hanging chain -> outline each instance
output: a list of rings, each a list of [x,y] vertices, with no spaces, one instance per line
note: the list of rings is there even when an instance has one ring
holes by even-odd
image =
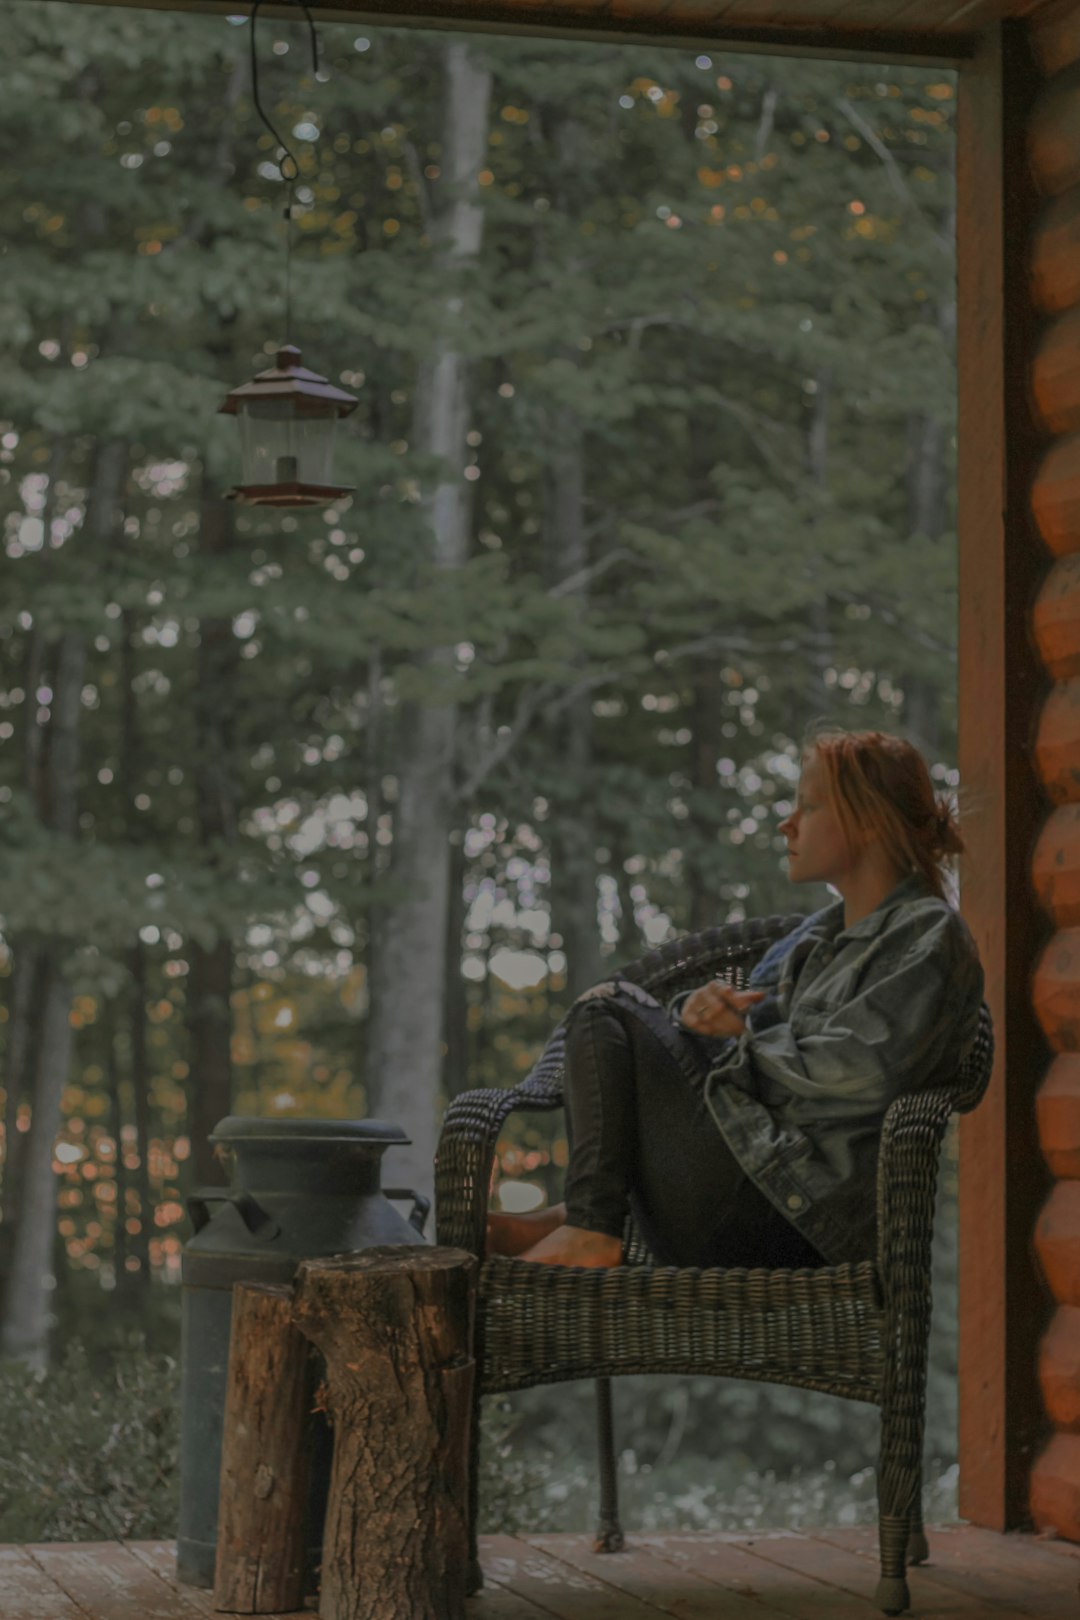
[[[268,117],[260,101],[258,81],[258,62],[256,48],[256,20],[262,0],[253,0],[250,22],[250,50],[252,95],[255,108],[264,125],[285,155],[277,160],[280,178],[287,184],[287,199],[283,214],[286,226],[285,321],[285,343],[291,342],[292,315],[291,308],[291,284],[294,188],[300,172],[297,159]],[[303,10],[309,26],[312,51],[313,72],[317,78],[319,71],[318,41],[313,18],[304,0],[292,0]]]
[[[285,314],[285,343],[290,345],[292,337],[292,289],[293,205],[294,179],[288,179],[287,201],[283,212],[286,224]]]

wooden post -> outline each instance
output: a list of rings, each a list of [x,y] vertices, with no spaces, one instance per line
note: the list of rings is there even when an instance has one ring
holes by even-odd
[[[305,1558],[305,1513],[308,1466],[304,1432],[313,1384],[311,1347],[292,1322],[292,1296],[290,1288],[250,1282],[234,1285],[224,1422],[214,1601],[217,1610],[247,1614],[297,1610],[302,1607]]]
[[[984,1103],[960,1120],[959,1215],[959,1413],[960,1513],[973,1523],[1001,1531],[1027,1524],[1029,1474],[1044,1422],[1036,1373],[1039,1340],[1046,1320],[1046,1295],[1031,1259],[1032,1237],[1049,1180],[1039,1152],[1034,1097],[1049,1053],[1030,1000],[1031,971],[1047,931],[1032,889],[1031,857],[1046,811],[1031,749],[1046,678],[1031,640],[1027,609],[1038,593],[1046,567],[1029,498],[1044,442],[1029,399],[1038,324],[1030,293],[1032,229],[1039,202],[1027,168],[1026,134],[1040,82],[1024,25],[1014,21],[986,30],[975,60],[960,69],[958,110],[959,630],[959,760],[968,851],[960,869],[961,905],[980,950],[995,1030],[995,1073]]]
[[[377,1246],[354,1256],[302,1262],[295,1282],[294,1321],[321,1349],[327,1366],[328,1413],[334,1428],[334,1454],[323,1547],[320,1620],[464,1620],[468,1554],[468,1442],[474,1367],[472,1345],[477,1260],[462,1249],[426,1246]]]

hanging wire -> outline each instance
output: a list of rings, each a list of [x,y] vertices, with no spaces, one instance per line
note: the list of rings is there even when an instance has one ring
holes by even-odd
[[[258,79],[258,61],[256,49],[256,19],[263,0],[253,0],[250,21],[250,54],[252,95],[255,108],[263,124],[284,153],[284,157],[277,160],[280,177],[287,186],[287,199],[283,214],[286,225],[285,328],[285,342],[289,343],[291,335],[291,298],[292,230],[294,188],[300,172],[296,157],[267,115],[260,101]],[[317,78],[319,71],[318,41],[314,21],[304,0],[291,0],[303,10],[309,27],[312,53],[313,73]]]

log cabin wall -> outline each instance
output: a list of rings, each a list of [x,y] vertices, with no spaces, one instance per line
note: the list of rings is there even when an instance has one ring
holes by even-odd
[[[983,32],[974,60],[961,66],[958,91],[958,302],[959,758],[968,851],[961,869],[961,904],[979,946],[996,1034],[996,1072],[984,1103],[960,1122],[959,1381],[960,1515],[999,1532],[1030,1524],[1032,1470],[1050,1431],[1038,1379],[1039,1349],[1055,1305],[1033,1252],[1033,1236],[1054,1181],[1040,1150],[1035,1100],[1054,1056],[1034,1006],[1032,973],[1053,931],[1036,898],[1032,862],[1049,809],[1037,762],[1036,738],[1048,736],[1042,708],[1054,685],[1037,651],[1029,615],[1047,574],[1048,558],[1031,503],[1049,437],[1032,403],[1032,366],[1044,323],[1032,294],[1033,241],[1042,234],[1044,200],[1032,177],[1037,145],[1035,130],[1063,68],[1045,68],[1028,25],[1014,20]],[[1076,1006],[1080,1034],[1080,955],[1077,951]],[[1075,544],[1080,551],[1080,479]],[[1080,726],[1071,757],[1080,765]]]
[[[1034,35],[1045,80],[1030,119],[1028,153],[1041,207],[1033,232],[1030,295],[1041,325],[1031,369],[1033,414],[1044,437],[1043,453],[1033,481],[1031,506],[1044,552],[1044,574],[1031,609],[1031,631],[1049,683],[1037,717],[1035,760],[1048,807],[1032,857],[1032,881],[1051,933],[1035,965],[1031,1000],[1051,1051],[1036,1096],[1039,1143],[1052,1182],[1037,1221],[1034,1246],[1054,1309],[1039,1346],[1038,1370],[1042,1401],[1053,1432],[1033,1462],[1030,1509],[1036,1525],[1080,1541],[1080,7],[1071,7],[1055,22]]]

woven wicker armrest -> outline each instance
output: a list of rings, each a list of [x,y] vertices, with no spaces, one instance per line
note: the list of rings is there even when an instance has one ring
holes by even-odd
[[[524,1082],[512,1089],[480,1088],[459,1094],[448,1106],[442,1125],[435,1163],[437,1243],[462,1248],[479,1255],[483,1252],[488,1195],[499,1132],[508,1114],[519,1109],[553,1109],[562,1104],[562,1045],[564,1024],[560,1024],[537,1065]]]
[[[994,1043],[989,1009],[983,1004],[977,1034],[953,1084],[904,1094],[893,1102],[885,1116],[880,1140],[877,1181],[878,1268],[888,1298],[894,1279],[913,1267],[927,1272],[927,1287],[936,1185],[941,1144],[952,1113],[971,1111],[983,1097],[992,1071]]]
[[[438,1242],[482,1254],[488,1195],[499,1131],[508,1115],[515,1110],[548,1110],[562,1105],[565,1039],[569,1014],[561,1020],[529,1074],[513,1089],[485,1088],[462,1093],[451,1102],[444,1118],[436,1159],[436,1218]],[[677,938],[614,971],[666,1001],[680,991],[721,972],[739,984],[771,943],[795,927],[801,915],[759,918],[718,926]]]

